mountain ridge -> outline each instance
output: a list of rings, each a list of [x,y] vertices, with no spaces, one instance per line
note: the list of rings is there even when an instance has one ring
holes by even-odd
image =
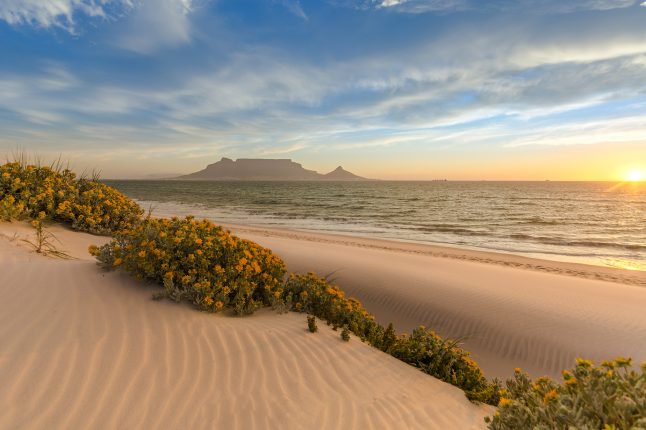
[[[261,159],[241,158],[234,160],[223,156],[219,161],[208,165],[202,170],[174,178],[180,180],[206,180],[223,181],[228,180],[269,181],[273,180],[280,181],[367,181],[372,179],[364,178],[348,171],[339,166],[334,170],[325,174],[321,174],[313,170],[305,169],[301,164],[288,159]]]

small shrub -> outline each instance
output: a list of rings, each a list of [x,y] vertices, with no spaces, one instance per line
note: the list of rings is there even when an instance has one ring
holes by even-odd
[[[350,332],[347,326],[344,326],[344,327],[341,332],[341,339],[346,342],[350,340]]]
[[[21,162],[11,162],[0,166],[0,220],[9,221],[16,219],[33,218],[43,211],[49,219],[69,224],[73,229],[98,234],[109,234],[122,230],[139,221],[144,212],[137,204],[113,188],[101,183],[96,179],[78,178],[72,171],[55,166],[41,166],[31,165]]]
[[[316,319],[314,316],[310,315],[308,315],[307,318],[307,323],[309,332],[314,333],[318,331],[318,328],[316,323]]]
[[[606,361],[596,368],[591,361],[578,359],[575,369],[563,372],[563,383],[559,384],[545,377],[532,381],[527,374],[517,369],[513,378],[506,382],[507,389],[502,391],[498,412],[492,417],[486,417],[489,430],[508,430],[524,428],[533,429],[602,429],[629,430],[646,429],[646,363],[642,364],[640,371],[631,370],[631,359],[618,358],[614,361]]]
[[[43,222],[46,216],[44,212],[40,212],[38,219],[32,220],[31,225],[35,228],[36,236],[35,241],[31,241],[27,239],[22,240],[33,247],[35,252],[44,255],[67,259],[72,258],[66,253],[58,249],[54,242],[57,240],[53,233],[50,232],[45,229]]]
[[[201,309],[215,312],[230,307],[238,314],[248,314],[263,306],[268,306],[277,302],[281,296],[285,267],[284,262],[270,251],[252,242],[238,238],[207,220],[197,221],[190,217],[182,219],[145,219],[128,229],[117,233],[111,242],[101,247],[91,247],[90,251],[106,268],[119,268],[141,279],[145,279],[164,286],[166,296],[177,301],[185,299],[190,301]]]

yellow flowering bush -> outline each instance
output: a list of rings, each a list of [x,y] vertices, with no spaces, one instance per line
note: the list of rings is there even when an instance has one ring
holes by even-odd
[[[177,301],[187,299],[202,309],[215,312],[230,307],[238,314],[248,314],[260,307],[274,303],[280,293],[286,268],[282,260],[269,250],[249,241],[238,238],[207,220],[198,221],[190,217],[181,219],[146,219],[116,234],[112,242],[101,247],[91,247],[90,252],[107,267],[114,268],[118,267],[139,278],[148,280],[164,286],[166,296]]]
[[[457,342],[444,339],[423,327],[419,327],[410,334],[397,335],[391,323],[387,328],[375,322],[373,316],[366,311],[358,300],[346,297],[343,291],[313,274],[303,275],[290,275],[283,288],[281,298],[292,310],[309,313],[326,321],[335,328],[342,327],[357,335],[360,339],[400,360],[417,367],[424,372],[463,389],[469,399],[496,405],[500,398],[500,386],[497,381],[489,382],[467,352],[458,347]]]
[[[144,212],[137,204],[113,188],[92,179],[78,178],[69,169],[59,169],[46,166],[29,165],[21,162],[11,162],[0,166],[0,220],[9,221],[13,219],[35,218],[38,213],[44,212],[48,219],[70,224],[72,228],[97,234],[109,234],[123,229],[137,222]]]
[[[498,413],[486,419],[489,430],[536,429],[570,429],[631,430],[646,429],[646,363],[642,364],[640,371],[632,369],[630,359],[619,358],[613,361],[605,361],[599,366],[595,367],[591,361],[579,359],[574,369],[563,372],[563,382],[559,384],[545,377],[532,381],[527,374],[516,369],[514,377],[506,382],[507,390],[502,390]]]

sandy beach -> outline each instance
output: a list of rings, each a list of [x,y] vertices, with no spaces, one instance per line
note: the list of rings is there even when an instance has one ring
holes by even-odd
[[[0,305],[0,399],[6,406],[0,416],[0,428],[159,428],[362,428],[484,428],[482,418],[493,409],[470,403],[459,389],[439,381],[356,340],[346,344],[323,323],[317,335],[307,333],[303,314],[280,315],[268,310],[243,318],[197,312],[189,306],[150,300],[154,289],[118,273],[101,271],[86,251],[88,245],[105,243],[107,239],[52,226],[62,248],[76,259],[64,261],[36,255],[20,240],[34,234],[26,223],[1,223],[0,228],[0,286],[3,299]],[[516,366],[535,374],[558,376],[561,369],[571,367],[576,356],[599,360],[623,355],[646,361],[646,343],[641,340],[646,331],[644,273],[529,259],[515,256],[303,232],[229,226],[237,234],[271,248],[287,262],[289,270],[329,274],[349,294],[358,298],[383,323],[393,322],[399,330],[409,330],[422,323],[445,336],[461,338],[489,377],[509,377]]]
[[[349,294],[356,297],[383,323],[393,322],[398,329],[407,331],[421,324],[434,329],[443,336],[460,339],[489,377],[508,378],[518,366],[533,375],[559,377],[562,369],[571,367],[577,357],[600,361],[621,355],[631,357],[638,363],[646,360],[646,319],[643,314],[646,303],[646,273],[588,265],[541,260],[506,254],[315,233],[236,226],[227,226],[235,233],[272,249],[286,261],[289,270],[302,272],[313,271],[321,275],[330,275]]]
[[[468,402],[463,392],[353,338],[349,343],[341,341],[338,334],[320,322],[318,334],[307,333],[304,315],[292,313],[280,315],[267,309],[246,318],[202,313],[187,305],[151,300],[154,289],[119,273],[103,273],[86,251],[88,244],[100,244],[108,239],[55,227],[51,229],[61,241],[59,247],[77,259],[60,261],[35,254],[20,240],[32,236],[33,230],[24,223],[0,223],[0,370],[0,429],[100,428],[193,428],[266,429],[276,428],[485,429],[483,419],[493,408]]]

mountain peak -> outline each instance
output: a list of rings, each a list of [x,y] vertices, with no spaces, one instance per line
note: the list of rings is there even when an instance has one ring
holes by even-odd
[[[336,169],[324,175],[326,179],[341,180],[361,180],[366,179],[345,170],[342,166],[338,166]]]

